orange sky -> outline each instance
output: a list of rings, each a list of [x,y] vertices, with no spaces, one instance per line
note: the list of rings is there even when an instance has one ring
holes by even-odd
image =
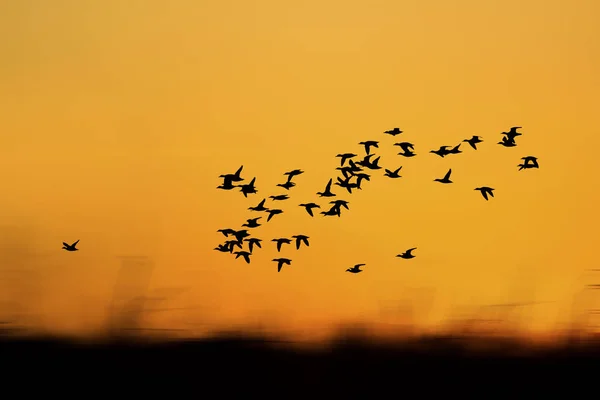
[[[508,301],[552,301],[534,308],[530,318],[534,329],[552,329],[568,315],[584,269],[597,267],[598,187],[600,124],[596,115],[600,85],[599,3],[592,1],[391,1],[203,1],[33,1],[0,3],[0,183],[0,219],[4,269],[27,269],[27,286],[5,271],[0,282],[4,312],[12,300],[31,311],[45,329],[80,333],[102,326],[119,267],[118,255],[141,254],[151,257],[156,265],[150,289],[185,288],[185,292],[163,307],[201,307],[185,314],[163,313],[163,325],[186,327],[201,320],[223,325],[265,318],[285,327],[307,331],[349,318],[382,319],[381,307],[404,300],[415,300],[416,323],[434,324],[461,309]],[[393,181],[376,172],[360,193],[349,195],[334,189],[351,207],[341,218],[309,217],[297,204],[314,200],[338,165],[335,153],[361,152],[358,141],[380,140],[381,165],[393,169],[403,166],[401,179]],[[217,228],[238,228],[250,215],[246,208],[273,194],[285,171],[303,168],[284,213],[256,231],[266,243],[249,264],[212,250],[223,238]],[[238,191],[217,191],[218,175],[233,172],[243,163],[245,178],[257,177],[258,194],[245,199]],[[282,251],[294,264],[277,274],[273,238],[301,233],[310,236],[311,248]],[[463,154],[442,159],[427,152],[444,144],[455,144],[474,134],[484,137],[478,152],[463,144]],[[515,125],[524,127],[516,149],[497,146],[501,132]],[[403,139],[415,143],[417,158],[403,159],[390,144]],[[537,155],[541,169],[516,171],[520,157]],[[494,186],[496,197],[487,203],[473,187]],[[61,242],[81,239],[78,253],[61,251]],[[415,260],[402,260],[393,256],[410,247],[417,247]],[[351,275],[344,270],[355,263],[366,263],[363,274]],[[452,186],[433,183],[452,167]],[[396,126],[406,131],[395,140],[381,132]]]

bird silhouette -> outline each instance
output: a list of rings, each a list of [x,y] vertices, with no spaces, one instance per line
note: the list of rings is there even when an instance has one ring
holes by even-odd
[[[253,251],[254,246],[257,246],[258,248],[262,248],[261,243],[262,240],[257,238],[246,238],[245,241],[248,242],[248,247],[251,254]]]
[[[453,183],[450,179],[450,174],[451,176],[452,169],[449,169],[448,171],[442,179],[434,179],[434,181],[435,181],[446,184]]]
[[[76,248],[77,243],[78,245],[79,240],[78,238],[78,240],[74,242],[74,243],[70,245],[65,242],[62,243],[63,245],[62,249],[64,249],[68,251],[76,251],[80,250]]]
[[[330,204],[332,204],[338,209],[340,209],[340,207],[343,207],[349,210],[348,203],[349,205],[349,202],[344,200],[339,199],[341,200],[335,200],[330,202]]]
[[[493,197],[494,197],[493,191],[494,189],[489,187],[483,186],[484,187],[480,187],[473,189],[480,191],[485,200],[488,200],[488,194]]]
[[[223,184],[218,186],[217,185],[217,189],[227,190],[231,190],[236,187],[238,187],[237,185],[233,185],[232,181],[230,179],[224,178]]]
[[[225,245],[228,246],[230,254],[231,253],[233,253],[234,248],[237,247],[241,249],[243,248],[242,243],[241,241],[235,240],[230,240],[226,242]]]
[[[279,209],[269,209],[267,212],[269,215],[267,219],[267,223],[268,222],[276,215],[284,213],[283,212],[283,210]]]
[[[528,156],[520,158],[525,161],[523,162],[525,163],[517,165],[520,167],[519,170],[524,169],[535,168],[539,168],[539,163],[538,165],[537,157],[531,156]]]
[[[316,194],[320,197],[333,197],[337,195],[331,192],[332,179],[330,178],[329,182],[327,184],[324,192],[317,192]]]
[[[414,144],[413,144],[409,142],[399,142],[394,144],[394,146],[399,146],[402,150],[403,152],[397,154],[406,157],[412,157],[416,155],[413,151],[414,149]]]
[[[247,219],[247,223],[243,224],[242,226],[250,228],[255,228],[261,226],[257,221],[263,217],[256,217],[258,218]]]
[[[264,199],[255,207],[249,207],[248,209],[252,211],[268,211],[268,208],[264,207],[264,206],[266,199]]]
[[[225,244],[219,244],[214,250],[222,252],[231,252],[230,247],[229,245]]]
[[[473,149],[477,150],[476,144],[480,143],[484,141],[481,139],[481,137],[475,135],[471,137],[473,138],[463,140],[463,142],[467,142]]]
[[[304,235],[295,235],[291,237],[295,239],[296,239],[296,249],[298,250],[302,242],[303,243],[308,247],[309,246],[309,242],[308,241],[309,237]]]
[[[448,151],[448,154],[459,154],[463,152],[460,149],[461,144],[459,144],[457,145]]]
[[[517,129],[521,129],[521,127],[511,127],[509,131],[507,132],[502,132],[502,133],[505,137],[508,140],[514,142],[516,137],[522,135],[522,133],[517,132]]]
[[[230,235],[235,235],[236,231],[232,229],[226,228],[228,229],[220,229],[216,231],[221,233],[226,237],[228,237]]]
[[[220,175],[219,177],[232,182],[240,182],[244,180],[241,176],[242,168],[243,170],[243,165],[239,167],[239,169],[233,174],[228,174]]]
[[[401,254],[399,254],[395,257],[399,257],[405,259],[410,259],[415,257],[412,253],[413,250],[416,250],[416,248],[412,248],[407,250],[403,253]]]
[[[340,153],[342,154],[337,154],[336,157],[341,158],[341,166],[344,166],[345,162],[349,159],[357,156],[357,154],[351,153]]]
[[[292,187],[296,186],[296,183],[295,183],[290,180],[289,180],[282,184],[277,184],[276,186],[282,187],[287,190],[291,189]]]
[[[276,242],[277,250],[279,253],[281,250],[282,244],[290,244],[291,242],[291,240],[287,238],[279,238],[275,239],[272,239],[273,242]]]
[[[497,143],[505,147],[513,147],[517,146],[516,141],[515,143],[514,139],[510,139],[505,136],[506,137],[503,137],[501,141]]]
[[[431,150],[430,153],[433,153],[443,158],[444,157],[449,154],[450,154],[450,151],[448,149],[449,146],[439,146],[441,147],[437,150]]]
[[[250,256],[251,254],[247,251],[239,251],[234,253],[236,255],[235,259],[237,259],[241,256],[243,257],[247,264],[248,263],[249,265],[250,261]]]
[[[360,269],[361,266],[365,266],[367,264],[356,264],[356,265],[352,267],[347,269],[346,272],[357,273],[363,272],[364,271]]]
[[[301,175],[305,172],[300,169],[295,169],[293,170],[285,173],[283,174],[288,176],[287,181],[287,182],[291,182],[292,178],[295,176]]]
[[[303,203],[305,204],[301,204],[298,206],[304,207],[307,212],[310,216],[314,216],[312,209],[315,208],[319,208],[321,207],[317,204],[313,203]]]
[[[378,141],[362,141],[364,142],[360,142],[359,145],[363,145],[365,149],[365,151],[367,155],[371,153],[370,152],[371,147],[379,148],[378,147]]]
[[[326,211],[322,211],[321,214],[325,216],[337,216],[339,217],[341,213],[340,214],[340,209],[334,205],[334,206],[329,209],[331,210]]]
[[[239,186],[242,193],[243,193],[244,197],[247,197],[248,194],[256,194],[257,192],[255,185],[256,178],[253,178],[249,184],[246,184]]]
[[[236,231],[234,235],[239,243],[241,243],[245,237],[251,236],[250,235],[247,230],[238,230],[240,231]]]
[[[396,169],[397,170],[392,171],[388,169],[385,169],[385,173],[384,175],[391,178],[400,178],[399,171],[401,170],[402,166]]]
[[[397,135],[403,133],[403,131],[396,127],[391,130],[388,130],[384,131],[384,134],[388,134],[392,136],[396,136]]]
[[[278,263],[278,272],[280,272],[282,268],[283,265],[285,264],[289,266],[290,265],[292,260],[285,258],[279,258],[271,260]]]
[[[284,194],[285,195],[278,195],[268,197],[275,201],[281,201],[289,199],[289,196]]]

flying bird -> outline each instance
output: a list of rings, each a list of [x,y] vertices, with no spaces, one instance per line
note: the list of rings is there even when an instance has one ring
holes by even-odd
[[[450,151],[448,149],[449,146],[439,146],[441,147],[437,150],[431,150],[430,153],[433,153],[443,158],[444,157],[449,154],[450,154]]]
[[[385,173],[384,175],[391,178],[400,178],[399,171],[401,170],[402,166],[396,169],[397,170],[392,171],[388,169],[385,169]]]
[[[408,142],[398,142],[400,143],[395,143],[394,146],[398,146],[404,151],[400,153],[397,155],[401,155],[405,157],[411,157],[417,155],[412,151],[414,150],[414,146],[412,143]]]
[[[351,153],[342,153],[337,155],[336,156],[336,157],[341,158],[341,166],[344,166],[345,162],[349,159],[357,156],[357,154]]]
[[[248,219],[247,218],[247,223],[243,224],[242,226],[250,228],[255,228],[261,226],[257,221],[263,217],[256,217],[258,218]]]
[[[264,206],[266,199],[264,199],[255,207],[249,207],[248,209],[252,211],[268,211],[268,208],[264,207]]]
[[[493,191],[494,189],[489,187],[483,186],[484,187],[480,187],[473,189],[480,191],[485,200],[488,200],[488,194],[492,197],[494,197]]]
[[[295,235],[291,237],[295,239],[296,239],[296,249],[298,250],[302,242],[303,243],[308,247],[309,246],[309,242],[308,241],[309,237],[304,235]]]
[[[391,130],[388,130],[384,131],[384,134],[388,134],[392,136],[396,136],[397,135],[403,133],[403,131],[396,127]]]
[[[349,205],[349,202],[344,200],[333,200],[335,201],[331,201],[330,204],[333,204],[335,208],[340,209],[340,207],[343,207],[349,210],[348,203]]]
[[[237,185],[233,185],[232,181],[228,179],[224,179],[224,181],[222,185],[217,186],[217,189],[227,190],[231,190],[238,186]]]
[[[501,141],[497,143],[505,147],[513,147],[517,146],[516,142],[514,141],[514,137],[513,139],[509,139],[505,136],[506,137],[503,137]]]
[[[289,266],[290,265],[292,260],[285,258],[279,258],[271,260],[278,263],[278,272],[280,272],[282,268],[283,265],[285,264]]]
[[[248,263],[249,265],[250,261],[250,253],[246,251],[240,251],[233,253],[236,255],[235,259],[237,259],[241,256],[243,257],[247,264]]]
[[[293,170],[285,173],[283,174],[288,176],[287,181],[288,182],[290,182],[293,177],[304,173],[305,172],[300,169],[295,169]]]
[[[435,181],[446,184],[453,183],[450,179],[450,174],[451,176],[452,169],[449,169],[445,176],[441,179],[434,179],[434,181]]]
[[[313,208],[319,208],[321,207],[317,204],[313,203],[304,203],[306,204],[301,204],[298,206],[304,207],[307,212],[310,216],[314,216],[314,215],[312,211]]]
[[[78,245],[79,240],[78,238],[78,240],[74,242],[74,243],[70,245],[65,242],[62,243],[63,245],[62,249],[64,249],[68,251],[76,251],[80,250],[76,248],[77,243]]]
[[[395,257],[399,257],[405,259],[410,259],[415,257],[412,253],[413,250],[416,250],[416,248],[412,248],[407,250],[403,253],[401,254],[399,254]]]
[[[327,184],[324,192],[319,192],[315,193],[320,196],[318,197],[332,197],[336,196],[335,194],[331,192],[332,179],[331,177],[329,181]]]
[[[291,242],[291,240],[286,238],[279,238],[275,239],[272,239],[272,241],[277,243],[277,251],[280,252],[283,243],[284,244],[290,244]]]
[[[292,187],[296,186],[296,183],[295,183],[290,180],[289,180],[282,184],[277,184],[276,186],[282,187],[287,190],[291,189]]]
[[[450,150],[449,149],[448,154],[458,154],[463,152],[460,149],[461,144],[458,144]]]
[[[364,142],[360,142],[359,145],[363,145],[365,149],[365,151],[367,155],[371,153],[370,152],[371,147],[379,148],[378,147],[378,141],[362,141]]]
[[[235,235],[236,231],[232,229],[226,228],[228,229],[220,229],[216,231],[221,233],[226,237],[228,237],[230,235]]]
[[[476,144],[483,142],[483,141],[481,138],[481,137],[475,135],[471,137],[473,138],[463,140],[463,142],[467,142],[473,149],[477,150]]]
[[[523,162],[525,163],[517,165],[520,167],[519,170],[533,168],[539,168],[539,165],[537,161],[537,157],[531,156],[528,156],[520,158],[525,161]]]
[[[280,201],[284,200],[289,199],[289,196],[284,194],[285,195],[278,195],[268,197],[275,201]]]
[[[246,238],[245,241],[248,242],[248,247],[251,254],[255,245],[259,248],[263,248],[261,246],[261,241],[263,240],[256,238]]]
[[[249,184],[239,185],[240,189],[244,196],[245,198],[249,194],[256,194],[257,192],[255,185],[255,183],[256,177],[252,179],[252,180]]]
[[[364,271],[360,269],[361,266],[365,266],[367,264],[356,264],[354,267],[350,268],[347,269],[346,272],[357,273],[362,272]]]
[[[219,244],[214,250],[222,252],[231,252],[230,247],[228,244]]]
[[[275,214],[276,215],[283,213],[283,210],[279,209],[269,209],[267,212],[269,215],[267,219],[267,222],[269,222],[272,218]]]
[[[506,136],[504,137],[510,141],[514,142],[514,140],[517,136],[521,136],[523,134],[518,132],[517,133],[517,129],[521,129],[521,127],[511,127],[509,131],[507,132],[502,132],[502,134]]]
[[[239,167],[239,169],[233,174],[228,174],[220,175],[219,177],[232,182],[239,182],[244,180],[240,175],[242,171],[243,167],[243,165]]]

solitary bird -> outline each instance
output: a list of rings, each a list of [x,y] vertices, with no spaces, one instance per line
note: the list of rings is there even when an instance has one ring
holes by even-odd
[[[367,264],[356,264],[354,267],[350,268],[347,269],[346,272],[357,273],[362,272],[364,271],[360,269],[361,266],[365,266]]]
[[[303,243],[308,247],[309,246],[309,242],[308,241],[309,237],[304,235],[295,235],[291,237],[295,239],[296,239],[296,249],[298,250],[302,242]]]
[[[385,173],[384,175],[391,178],[400,178],[399,171],[401,170],[402,166],[393,171],[389,170],[390,169],[385,169]]]
[[[477,150],[476,144],[481,143],[482,141],[482,139],[478,136],[475,135],[471,137],[473,138],[463,140],[463,142],[467,142],[473,149]]]
[[[280,272],[282,268],[283,265],[285,264],[289,266],[290,265],[292,260],[285,258],[279,258],[271,260],[278,263],[278,272]]]
[[[247,238],[244,240],[248,242],[248,247],[251,254],[255,245],[260,248],[262,248],[261,245],[261,241],[263,240],[256,238]]]
[[[243,224],[242,226],[250,228],[255,228],[261,226],[257,221],[263,217],[256,217],[258,218],[248,219],[247,218],[247,223]]]
[[[360,142],[359,145],[363,145],[365,149],[365,151],[367,155],[371,153],[370,152],[371,147],[379,148],[378,147],[378,141],[362,141],[364,142]]]
[[[280,201],[284,200],[289,199],[289,196],[284,194],[285,195],[280,195],[270,196],[271,199],[275,201]]]
[[[388,134],[392,136],[396,136],[397,135],[403,133],[403,131],[396,127],[391,130],[388,130],[384,131],[384,134]]]
[[[307,212],[310,216],[314,216],[313,212],[312,211],[313,208],[319,208],[321,207],[317,204],[313,203],[303,203],[305,204],[301,204],[298,206],[304,207]]]
[[[286,238],[278,238],[276,239],[272,239],[272,241],[277,243],[277,251],[280,252],[282,244],[290,244],[291,242],[291,240]]]
[[[340,153],[342,154],[337,154],[336,157],[341,158],[341,166],[344,166],[345,162],[349,159],[357,156],[357,154],[351,153]]]
[[[74,243],[70,245],[65,242],[63,242],[63,245],[62,249],[64,249],[68,251],[76,251],[80,250],[76,248],[77,243],[78,245],[79,240],[78,238],[78,240],[74,242]]]
[[[248,194],[256,194],[257,192],[255,185],[256,178],[257,177],[253,178],[249,184],[246,184],[239,186],[242,193],[243,193],[244,197],[247,197]]]
[[[483,186],[484,187],[480,187],[473,189],[480,191],[485,200],[488,200],[488,194],[492,197],[494,197],[493,191],[494,189],[489,187]]]
[[[246,251],[240,251],[233,253],[237,256],[234,258],[238,259],[241,255],[243,257],[247,264],[248,263],[249,265],[250,261],[250,253]]]
[[[336,196],[335,194],[331,192],[332,179],[331,177],[329,181],[327,184],[324,192],[317,192],[316,194],[320,196],[321,197],[332,197]]]
[[[283,210],[279,209],[269,209],[267,212],[269,215],[267,219],[267,222],[269,222],[272,218],[275,214],[276,215],[283,213]]]
[[[399,254],[395,257],[399,257],[405,259],[410,259],[415,257],[412,253],[413,250],[416,250],[416,248],[412,248],[407,250],[403,253],[401,254]]]
[[[453,183],[450,179],[450,174],[451,176],[452,169],[449,169],[448,171],[442,179],[434,179],[434,181],[435,181],[446,184]]]
[[[264,206],[266,199],[264,199],[255,207],[249,207],[248,209],[252,211],[268,211],[268,208],[264,207]]]

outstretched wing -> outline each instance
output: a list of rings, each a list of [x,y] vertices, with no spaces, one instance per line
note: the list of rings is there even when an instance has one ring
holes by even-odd
[[[452,171],[452,169],[449,169],[449,170],[444,177],[444,181],[445,180],[449,179]]]

